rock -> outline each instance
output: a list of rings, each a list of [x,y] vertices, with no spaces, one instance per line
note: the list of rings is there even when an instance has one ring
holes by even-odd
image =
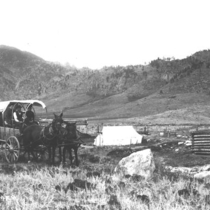
[[[92,172],[87,172],[86,176],[89,177],[100,177],[100,173],[96,171]]]
[[[5,197],[3,192],[0,192],[0,203],[3,203],[5,201]]]
[[[188,167],[179,167],[165,166],[164,168],[169,172],[173,173],[177,173],[181,175],[185,175],[190,177],[193,178],[200,180],[209,180],[210,183],[210,166],[209,164],[207,165],[202,166]]]
[[[55,188],[55,190],[60,191],[61,191],[61,187],[58,185],[56,185]]]
[[[96,171],[94,171],[93,174],[94,177],[100,177],[100,173]]]
[[[75,187],[73,183],[69,183],[66,188],[64,188],[65,193],[66,193],[69,191],[67,190],[76,191],[79,189]],[[57,187],[57,189],[58,189],[58,188]]]
[[[178,190],[178,195],[180,196],[184,196],[186,198],[190,196],[190,191],[187,189],[181,189],[183,190]]]
[[[148,196],[143,194],[144,195],[138,195],[137,193],[136,198],[137,200],[143,202],[141,203],[149,204],[150,202],[150,200]]]
[[[118,157],[125,157],[131,154],[133,152],[129,149],[115,149],[111,151],[106,155],[108,156],[115,157],[113,158]]]
[[[207,182],[207,180],[210,181],[210,171],[201,171],[203,172],[196,173],[194,176],[195,179],[205,179]]]
[[[80,205],[72,205],[74,206],[70,206],[69,210],[85,210],[87,208]]]
[[[209,165],[205,165],[201,167],[200,166],[200,171],[210,171],[210,165],[208,164]]]
[[[77,191],[78,189],[85,190],[87,189],[90,190],[92,186],[93,189],[94,187],[91,183],[86,181],[87,180],[76,179],[75,178],[73,183],[69,183],[66,188],[65,191],[66,192],[69,190],[73,191]]]
[[[120,181],[118,184],[118,186],[120,189],[124,189],[126,185],[124,182]]]
[[[44,188],[42,184],[40,183],[41,184],[36,184],[32,186],[34,191],[39,190],[43,190]]]
[[[97,209],[100,210],[105,210],[106,205],[105,207],[105,205],[99,205],[101,204],[97,205]]]
[[[133,153],[129,156],[122,159],[118,164],[114,171],[115,173],[123,175],[123,176],[128,175],[138,175],[145,178],[145,179],[150,178],[153,173],[155,169],[153,154],[150,149],[147,149]]]
[[[111,169],[109,168],[104,168],[103,172],[107,174],[111,174]]]
[[[187,140],[186,142],[185,140],[185,145],[187,146],[191,146],[192,145],[192,141],[191,140]]]
[[[131,176],[131,180],[134,182],[139,182],[145,179],[143,178],[145,177],[143,177],[139,175],[138,175],[135,174]]]
[[[178,195],[180,196],[184,196],[182,197],[186,199],[189,198],[190,194],[191,195],[199,197],[200,195],[198,191],[194,189],[189,190],[191,189],[185,189],[187,188],[179,190],[178,191]]]
[[[149,147],[152,149],[150,150],[155,151],[161,151],[162,149],[162,145],[153,145]]]
[[[89,157],[89,161],[92,163],[99,163],[100,161],[100,157],[92,155]]]
[[[195,168],[183,167],[176,167],[166,166],[165,168],[166,170],[171,172],[173,173],[177,173],[181,174],[185,175],[183,174],[187,175],[187,174],[189,175],[194,173],[194,174],[199,170]]]
[[[105,190],[106,193],[109,194],[113,193],[117,190],[111,186],[107,186]]]
[[[124,177],[127,179],[129,179],[131,176],[132,175],[126,174]]]
[[[162,137],[166,134],[164,132],[160,132],[160,136]]]
[[[89,188],[93,185],[91,183],[86,181],[87,180],[75,179],[73,183],[75,186],[81,189],[91,189]]]

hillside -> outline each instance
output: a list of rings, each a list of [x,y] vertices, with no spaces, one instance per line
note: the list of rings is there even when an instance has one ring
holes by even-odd
[[[65,69],[59,65],[53,63],[47,62],[40,58],[30,53],[21,51],[15,48],[4,46],[0,46],[0,66],[1,80],[4,81],[0,88],[0,96],[1,100],[7,100],[16,98],[17,99],[21,99],[32,98],[37,97],[42,94],[47,86],[49,81],[51,82],[55,80],[65,73]]]
[[[97,70],[93,70],[86,68],[78,69],[74,67],[61,65],[46,61],[30,53],[21,51],[15,48],[4,46],[0,46],[0,72],[1,76],[0,95],[0,100],[21,99],[39,99],[44,101],[48,106],[49,113],[64,111],[65,116],[75,118],[81,117],[99,119],[135,118],[136,117],[151,121],[155,120],[151,116],[161,116],[158,114],[163,114],[163,118],[168,119],[168,113],[172,111],[171,119],[176,118],[175,113],[189,113],[186,110],[196,106],[200,109],[208,107],[210,96],[210,51],[206,50],[198,52],[182,60],[178,60],[169,58],[165,59],[157,59],[152,61],[147,65],[105,67]]]

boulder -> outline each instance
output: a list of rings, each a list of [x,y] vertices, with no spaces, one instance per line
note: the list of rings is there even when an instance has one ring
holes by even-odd
[[[205,165],[201,167],[200,166],[200,171],[210,171],[210,164],[206,165]]]
[[[155,169],[153,154],[151,151],[151,149],[147,149],[133,153],[127,157],[123,158],[118,164],[115,169],[114,172],[125,176],[126,175],[138,175],[143,177],[146,179],[150,178],[153,173]]]
[[[201,179],[209,182],[210,180],[210,171],[201,171],[203,172],[196,173],[194,176],[195,179]]]
[[[193,177],[199,179],[205,179],[209,176],[210,179],[210,164],[202,166],[186,167],[179,167],[165,166],[165,168],[166,170],[171,172],[174,173],[178,173],[184,175],[190,175],[188,176]]]

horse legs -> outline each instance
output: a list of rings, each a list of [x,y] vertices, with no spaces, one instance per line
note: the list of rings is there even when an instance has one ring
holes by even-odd
[[[66,157],[66,151],[70,152],[69,153],[69,158],[71,166],[73,163],[72,148],[74,151],[75,159],[75,163],[77,167],[79,164],[77,150],[78,152],[78,146],[73,146],[75,147],[69,146],[64,146],[63,151],[63,164],[65,164],[66,159],[65,155]]]
[[[55,151],[54,146],[50,146],[48,147],[49,157],[49,162],[53,164],[55,163]]]
[[[52,164],[55,164],[55,158],[56,150],[56,146],[54,145],[52,145],[51,149],[52,147]]]
[[[31,154],[33,156],[33,160],[36,160],[36,156],[35,156],[32,148],[31,148],[27,151],[28,157],[28,161],[31,161]]]
[[[72,149],[74,149],[75,159],[76,166],[80,165],[79,164],[78,159],[78,152],[77,154],[78,149],[77,145]]]
[[[69,154],[70,164],[72,165],[73,160],[72,153],[72,147],[70,147],[68,148]]]
[[[77,154],[78,150],[77,144],[76,146],[70,147],[69,148],[69,153],[70,163],[72,164],[73,163],[72,150],[74,151],[75,161],[76,166],[80,165],[79,164],[78,157],[78,152]]]
[[[64,146],[63,149],[63,161],[62,159],[63,163],[64,165],[65,163],[65,158],[66,150],[66,146]]]
[[[49,160],[51,163],[51,155],[52,157],[51,150],[51,146],[48,147],[49,156]]]
[[[62,150],[60,145],[59,147],[59,154],[60,164],[62,161]]]
[[[55,164],[55,146],[52,146],[52,164]]]
[[[28,153],[28,161],[30,161],[30,150],[26,153]]]
[[[64,146],[63,149],[63,164],[65,164],[66,160],[66,151],[70,152],[69,153],[69,157],[70,163],[72,166],[72,161],[73,157],[72,159],[71,147],[69,146]]]

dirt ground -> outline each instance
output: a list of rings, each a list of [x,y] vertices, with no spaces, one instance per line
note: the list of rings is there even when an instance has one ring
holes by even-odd
[[[185,145],[185,142],[189,140],[185,138],[178,138],[172,137],[162,138],[155,136],[147,136],[145,141],[140,145],[124,146],[116,147],[118,146],[112,147],[104,147],[102,148],[98,147],[94,147],[91,149],[83,149],[85,148],[79,150],[80,157],[84,157],[84,154],[91,156],[97,157],[102,160],[105,160],[111,158],[112,161],[117,162],[124,157],[129,155],[134,152],[149,148],[153,151],[153,154],[156,161],[160,161],[164,165],[168,165],[174,167],[189,167],[200,166],[210,164],[210,156],[205,156],[197,155],[193,153],[190,146]],[[88,146],[93,145],[93,140],[90,139],[86,141]]]
[[[210,164],[210,156],[201,156],[193,154],[190,146],[185,146],[184,142],[189,139],[166,138],[163,138],[147,136],[147,140],[150,141],[145,141],[140,145],[125,146],[97,147],[93,146],[94,138],[89,138],[84,140],[85,144],[85,147],[80,147],[78,151],[80,167],[78,168],[85,169],[88,171],[107,171],[111,173],[115,167],[122,158],[130,155],[131,153],[139,151],[150,147],[153,152],[154,158],[156,163],[164,166],[181,167],[189,167],[200,166]],[[40,167],[51,164],[47,161],[38,161],[40,162],[31,161],[29,164],[26,158],[21,157],[17,164],[15,164],[15,167],[24,168]],[[7,164],[3,158],[1,160],[1,172],[6,172],[13,164]],[[67,157],[66,167],[73,167],[69,162]],[[56,161],[56,165],[60,165],[59,159],[57,154]]]

